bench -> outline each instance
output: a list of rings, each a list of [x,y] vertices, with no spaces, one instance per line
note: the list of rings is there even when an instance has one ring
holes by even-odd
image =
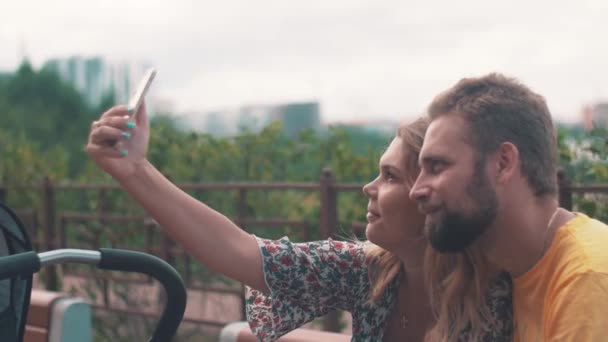
[[[314,342],[318,341],[337,342],[348,342],[352,339],[350,335],[300,328],[293,331],[283,336],[276,341],[279,342]],[[236,322],[226,325],[221,331],[218,342],[257,342],[258,340],[253,334],[250,329],[247,322]]]
[[[25,342],[86,342],[92,340],[91,333],[91,312],[90,305],[83,300],[78,298],[74,298],[62,293],[34,289],[32,290],[30,304],[26,324],[24,339]]]

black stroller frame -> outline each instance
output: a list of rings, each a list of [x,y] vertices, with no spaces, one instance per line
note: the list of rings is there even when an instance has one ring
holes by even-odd
[[[8,207],[0,203],[0,335],[3,341],[22,341],[24,333],[32,283],[32,276],[45,266],[67,263],[88,264],[104,270],[142,273],[157,279],[163,286],[166,292],[167,301],[157,325],[149,341],[153,342],[170,341],[175,334],[184,314],[187,300],[186,291],[182,278],[175,269],[163,260],[155,256],[140,252],[118,249],[102,248],[97,251],[93,250],[71,249],[60,249],[37,253],[33,251],[27,234],[20,220]]]

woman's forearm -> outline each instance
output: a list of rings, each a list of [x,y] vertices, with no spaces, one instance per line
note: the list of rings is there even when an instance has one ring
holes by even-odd
[[[230,219],[187,194],[169,181],[150,162],[144,161],[137,166],[137,171],[130,179],[120,181],[123,187],[160,225],[173,239],[183,246],[185,250],[203,264],[215,271],[246,284],[258,290],[267,291],[262,269],[262,261],[257,243],[252,235],[248,234],[233,223]]]

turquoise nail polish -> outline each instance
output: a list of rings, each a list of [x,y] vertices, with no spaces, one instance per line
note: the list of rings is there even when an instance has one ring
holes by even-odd
[[[120,151],[121,156],[126,156],[128,153],[129,152],[125,149],[124,149]]]
[[[130,139],[131,137],[131,133],[127,132],[122,132],[121,135],[126,139]]]
[[[136,125],[134,122],[130,121],[128,123],[127,121],[126,127],[129,129],[134,129]]]

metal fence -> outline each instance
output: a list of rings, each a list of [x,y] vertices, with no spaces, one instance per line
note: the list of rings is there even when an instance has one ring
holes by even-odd
[[[244,319],[244,305],[243,286],[239,284],[208,284],[198,281],[192,272],[198,265],[158,227],[155,221],[144,215],[127,215],[109,211],[108,194],[113,191],[120,191],[119,185],[101,184],[54,184],[48,177],[42,184],[36,185],[5,187],[0,186],[0,201],[4,202],[11,191],[27,191],[39,195],[39,207],[18,208],[17,212],[26,224],[37,252],[60,248],[95,248],[104,247],[102,238],[119,241],[120,237],[108,236],[113,232],[102,229],[105,224],[129,223],[141,225],[143,229],[143,243],[138,249],[160,256],[178,268],[190,291],[201,291],[233,297],[240,306],[238,319]],[[232,221],[242,227],[279,227],[290,226],[300,233],[303,240],[310,239],[310,221],[290,220],[279,217],[262,219],[251,217],[247,210],[247,196],[253,192],[268,191],[297,191],[318,193],[319,207],[318,227],[321,238],[335,237],[338,224],[338,197],[340,193],[361,191],[362,184],[344,183],[337,182],[331,171],[326,169],[318,182],[284,183],[248,182],[218,183],[183,183],[177,184],[182,190],[204,192],[233,192],[235,196],[234,207],[236,214]],[[154,311],[125,306],[117,307],[112,305],[112,282],[123,281],[150,286],[150,280],[143,277],[126,277],[114,274],[98,274],[100,293],[94,304],[98,310],[143,316],[154,316]],[[559,200],[562,207],[572,210],[574,195],[595,194],[608,195],[608,184],[572,185],[563,173],[559,173]],[[57,205],[57,194],[64,192],[95,192],[98,203],[96,212],[81,212],[64,210]],[[68,275],[86,278],[92,276],[85,270],[79,269],[50,267],[44,270],[40,279],[40,286],[53,291],[62,290],[60,277]],[[187,322],[217,327],[221,327],[229,322],[213,319],[185,317]],[[334,314],[326,317],[323,322],[323,330],[339,331],[339,317]],[[69,238],[75,231],[84,237],[80,246]],[[366,224],[354,222],[350,228],[361,231]],[[89,229],[93,222],[102,228],[95,230]]]

